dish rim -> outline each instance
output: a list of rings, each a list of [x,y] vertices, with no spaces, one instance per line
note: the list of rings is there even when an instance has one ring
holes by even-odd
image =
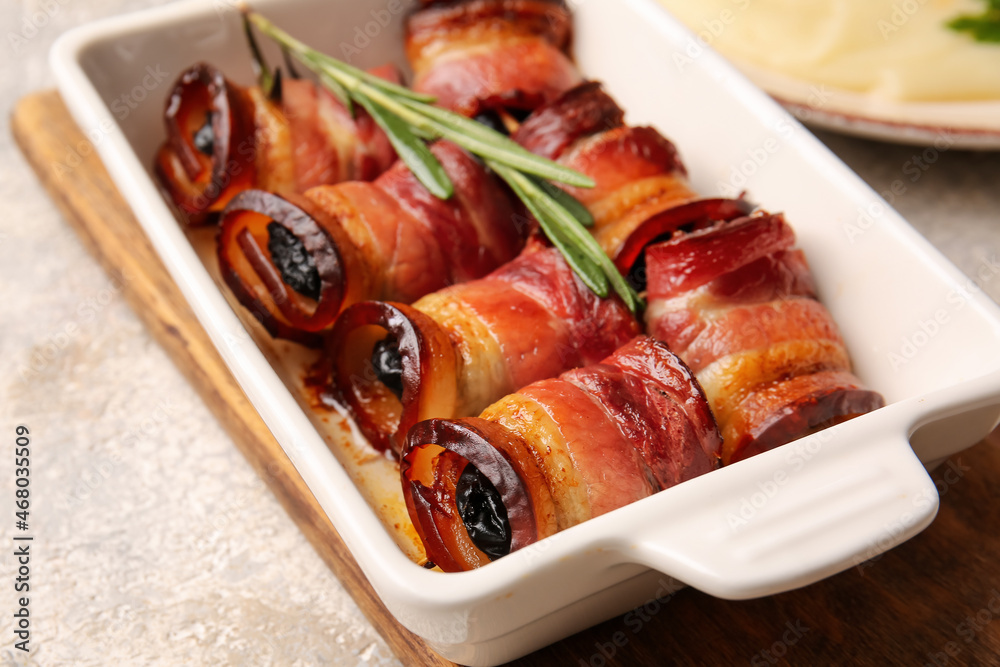
[[[911,145],[932,146],[946,136],[949,148],[988,151],[1000,150],[1000,100],[923,102],[886,100],[877,97],[779,73],[735,58],[731,63],[751,80],[804,123],[843,134],[871,139]]]

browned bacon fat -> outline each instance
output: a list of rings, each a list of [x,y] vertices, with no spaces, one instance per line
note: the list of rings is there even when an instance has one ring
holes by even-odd
[[[477,418],[423,421],[410,430],[401,463],[401,475],[408,511],[431,561],[447,572],[473,569],[554,533],[717,468],[722,441],[703,394],[691,371],[662,344],[640,336],[599,363],[531,384],[493,404]]]
[[[474,415],[504,395],[534,381],[558,375],[561,371],[599,361],[637,334],[640,328],[632,315],[617,298],[600,299],[579,280],[557,250],[534,243],[518,257],[484,278],[426,295],[409,307],[402,304],[366,302],[348,308],[336,323],[328,341],[329,380],[339,400],[347,406],[367,439],[378,448],[399,451],[409,428],[418,421],[433,417],[458,417]]]
[[[523,232],[510,202],[497,179],[483,165],[453,144],[439,141],[430,148],[454,184],[455,194],[446,201],[434,197],[401,161],[372,182],[349,182],[312,188],[301,197],[284,197],[257,190],[243,192],[232,201],[223,214],[218,249],[222,275],[243,305],[257,317],[272,335],[311,345],[321,344],[320,332],[329,327],[344,307],[367,298],[408,303],[430,292],[483,276],[516,256],[523,244]]]
[[[580,74],[564,52],[570,42],[571,24],[569,12],[562,2],[541,0],[455,0],[446,2],[423,2],[424,6],[409,17],[406,24],[406,52],[415,74],[414,89],[437,97],[438,104],[468,116],[495,109],[530,110],[556,98],[562,92],[579,83]]]
[[[811,275],[803,253],[795,248],[794,233],[781,215],[760,214],[686,234],[646,249],[649,306],[646,313],[647,333],[664,342],[689,365],[703,387],[724,437],[723,463],[728,464],[802,437],[812,432],[881,407],[884,400],[853,375],[846,347],[828,310],[817,300]]]
[[[182,73],[168,98],[164,116],[169,137],[156,156],[155,171],[164,189],[190,224],[200,224],[211,220],[237,193],[253,187],[279,193],[303,192],[311,187],[354,179],[370,180],[386,170],[395,160],[395,153],[386,136],[365,111],[358,108],[354,116],[329,92],[306,80],[284,79],[270,98],[258,86],[244,87],[234,84],[213,66],[201,62]],[[383,67],[372,72],[396,82],[400,78],[394,67]]]

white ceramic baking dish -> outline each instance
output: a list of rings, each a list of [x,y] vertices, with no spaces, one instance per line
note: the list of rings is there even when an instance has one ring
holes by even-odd
[[[745,191],[767,208],[786,212],[810,261],[823,298],[841,326],[860,377],[888,399],[884,409],[692,481],[566,531],[472,573],[448,574],[424,570],[407,558],[340,465],[299,403],[251,338],[175,220],[150,177],[151,158],[162,137],[161,105],[176,74],[199,59],[209,61],[243,84],[252,80],[237,14],[228,0],[183,2],[78,28],[62,37],[51,59],[63,96],[233,372],[333,522],[385,604],[399,620],[451,660],[480,666],[510,660],[666,592],[663,581],[677,580],[717,596],[736,599],[773,594],[810,583],[868,559],[916,534],[934,518],[939,499],[925,468],[985,437],[1000,417],[1000,309],[799,124],[649,0],[574,0],[576,60],[587,75],[604,81],[634,124],[653,123],[677,143],[697,188],[705,194]],[[254,5],[302,39],[341,56],[346,44],[360,51],[352,60],[368,67],[389,60],[403,64],[398,4],[387,0],[261,0]],[[993,280],[997,265],[986,263],[976,280]]]

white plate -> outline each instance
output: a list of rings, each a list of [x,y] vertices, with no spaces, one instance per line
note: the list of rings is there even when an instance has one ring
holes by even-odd
[[[577,60],[585,74],[604,81],[635,123],[653,123],[677,143],[697,188],[707,195],[743,189],[768,209],[785,211],[812,265],[823,299],[840,325],[861,379],[887,397],[886,408],[679,486],[566,531],[474,572],[445,574],[423,570],[408,559],[333,454],[287,384],[251,338],[163,201],[149,173],[153,154],[162,137],[162,102],[172,82],[157,79],[162,71],[174,76],[197,60],[207,60],[241,82],[252,80],[239,21],[228,0],[189,1],[82,27],[62,37],[51,59],[64,97],[213,341],[392,613],[449,659],[475,666],[505,662],[666,592],[661,582],[671,577],[718,596],[743,599],[800,587],[870,558],[916,534],[932,520],[938,504],[935,488],[916,455],[929,464],[975,443],[991,430],[1000,415],[1000,310],[792,117],[719,57],[709,52],[681,71],[670,59],[692,37],[651,0],[590,0],[570,3],[575,14]],[[372,22],[372,13],[396,6],[383,0],[261,0],[256,6],[299,37],[336,54]],[[376,28],[355,64],[403,63],[399,12],[385,29]],[[122,108],[122,95],[150,100]]]
[[[977,150],[1000,150],[1000,101],[940,102],[905,102],[885,100],[868,95],[794,78],[743,62],[735,63],[744,74],[788,109],[800,120],[810,125],[846,134],[898,143]]]

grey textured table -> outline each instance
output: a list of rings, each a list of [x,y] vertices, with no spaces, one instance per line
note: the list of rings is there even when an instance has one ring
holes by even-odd
[[[0,543],[2,547],[0,610],[0,664],[75,665],[247,665],[400,664],[122,299],[115,284],[89,256],[36,181],[11,139],[8,119],[12,103],[30,91],[55,85],[46,60],[52,41],[67,29],[100,17],[155,4],[157,0],[55,0],[48,2],[0,0],[0,88],[5,106],[0,124],[0,437],[5,453],[0,459]],[[14,649],[11,628],[15,594],[10,586],[17,568],[10,545],[14,522],[12,452],[15,423],[32,428],[31,587],[32,638],[30,655]],[[30,36],[11,42],[9,34]]]
[[[0,13],[0,89],[4,94],[0,141],[0,443],[12,442],[14,424],[29,424],[33,433],[32,484],[32,653],[13,650],[10,613],[16,595],[8,588],[17,566],[11,552],[13,480],[11,455],[0,456],[0,545],[2,552],[0,611],[0,660],[3,664],[74,665],[141,664],[285,665],[397,663],[391,653],[122,300],[116,287],[89,256],[54,208],[15,148],[9,133],[9,105],[27,92],[54,84],[45,57],[58,34],[88,20],[154,4],[160,0],[22,1]],[[911,168],[923,150],[820,133],[820,137],[879,192],[899,181],[906,191],[892,203],[970,278],[1000,250],[1000,154],[944,151],[924,171]],[[990,296],[1000,302],[1000,278],[981,284]]]

